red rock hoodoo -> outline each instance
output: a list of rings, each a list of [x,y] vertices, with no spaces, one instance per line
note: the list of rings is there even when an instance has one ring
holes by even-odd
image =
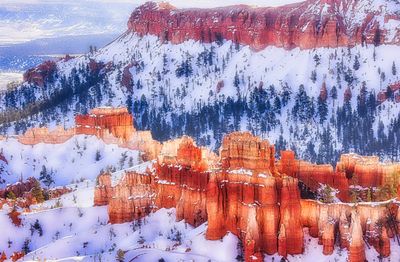
[[[18,136],[18,141],[23,144],[28,145],[34,145],[39,143],[54,144],[60,144],[65,142],[75,135],[94,135],[108,144],[116,144],[120,146],[134,150],[138,150],[142,152],[142,158],[146,160],[155,159],[158,155],[161,149],[161,144],[157,141],[153,139],[150,131],[136,131],[133,125],[133,118],[126,108],[96,108],[91,111],[89,115],[80,115],[76,116],[76,127],[66,130],[59,126],[52,130],[45,128],[34,128],[30,129],[24,134]]]
[[[135,130],[133,124],[133,119],[131,115],[126,108],[97,108],[90,111],[89,115],[78,115],[75,120],[76,124],[76,133],[78,134],[95,135],[100,138],[104,138],[111,133],[115,138],[121,139],[124,141],[128,141]]]
[[[319,239],[319,243],[323,246],[323,254],[328,255],[333,253],[336,243],[348,250],[349,262],[360,262],[365,260],[365,244],[371,246],[383,257],[390,256],[390,239],[397,234],[400,211],[398,203],[392,200],[380,203],[362,203],[356,204],[338,203],[326,204],[313,200],[301,200],[298,184],[298,178],[313,186],[312,178],[320,184],[330,184],[335,188],[348,187],[348,180],[347,176],[357,172],[358,158],[343,156],[335,173],[330,165],[316,165],[295,159],[293,152],[283,150],[280,162],[275,165],[274,156],[274,147],[266,141],[247,133],[235,132],[225,137],[221,146],[219,159],[212,153],[196,146],[191,138],[185,137],[164,143],[155,163],[149,165],[146,172],[125,171],[122,178],[114,187],[111,182],[116,174],[101,174],[95,193],[95,201],[97,205],[109,205],[110,223],[127,222],[144,216],[160,208],[176,208],[177,220],[184,220],[193,226],[197,226],[208,220],[206,238],[212,240],[222,239],[228,232],[237,235],[242,242],[246,261],[262,261],[263,254],[278,254],[285,257],[291,254],[301,254],[304,250],[304,228],[307,228],[310,235]],[[371,161],[376,159],[366,157]]]
[[[197,147],[192,139],[188,137],[167,142],[163,146],[156,163],[152,166],[152,170],[140,173],[127,171],[116,186],[111,185],[111,174],[103,174],[99,176],[95,192],[95,205],[104,205],[109,204],[109,214],[111,223],[121,223],[131,221],[149,214],[151,212],[160,208],[170,208],[175,207],[177,210],[177,220],[184,220],[192,225],[197,226],[203,223],[207,220],[206,204],[206,189],[209,178],[208,168],[213,165],[212,162],[213,157],[205,159],[203,156],[209,156],[213,154],[205,149]]]
[[[392,185],[396,188],[400,182],[398,178],[398,174],[400,174],[400,163],[383,163],[379,162],[379,158],[375,156],[361,156],[354,154],[345,154],[341,156],[340,160],[337,164],[336,169],[339,172],[344,172],[352,185],[359,185],[366,188],[371,187],[378,187],[386,185]]]
[[[335,0],[318,2],[314,1],[307,1],[275,8],[269,7],[262,7],[256,8],[244,5],[207,9],[177,9],[170,5],[163,5],[149,2],[135,9],[128,22],[128,29],[140,35],[150,34],[158,36],[162,41],[170,41],[176,44],[190,39],[205,42],[219,42],[224,39],[231,40],[236,43],[248,45],[257,50],[270,46],[307,49],[322,47],[350,46],[363,43],[379,43],[396,44],[400,35],[400,31],[395,31],[393,36],[384,29],[384,25],[372,21],[381,21],[376,17],[383,16],[386,22],[388,19],[400,20],[400,16],[393,14],[382,14],[382,11],[360,10],[364,7],[350,1]],[[352,13],[360,13],[361,21],[348,22],[347,16]]]

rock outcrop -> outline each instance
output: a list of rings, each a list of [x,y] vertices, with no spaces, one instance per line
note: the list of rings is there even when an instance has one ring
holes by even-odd
[[[213,154],[205,149],[197,147],[192,139],[188,137],[185,137],[165,143],[157,160],[152,167],[152,169],[142,173],[127,171],[117,185],[112,186],[110,174],[101,174],[98,178],[98,182],[95,192],[95,205],[109,205],[109,215],[111,223],[121,223],[131,221],[135,219],[143,217],[151,212],[160,208],[170,208],[175,207],[177,210],[177,220],[184,220],[192,225],[197,226],[203,223],[207,220],[206,204],[206,189],[209,178],[208,168],[213,165],[213,159],[216,157],[204,158]]]
[[[222,142],[222,146],[220,151],[221,163],[223,169],[242,169],[251,170],[258,173],[262,173],[271,174],[275,172],[275,150],[273,145],[270,145],[268,141],[259,138],[252,135],[248,132],[235,132],[225,136]]]
[[[41,128],[33,128],[28,130],[22,135],[18,136],[18,140],[21,144],[28,145],[33,145],[41,143],[52,144],[60,144],[65,142],[71,138],[75,135],[75,128],[65,130],[64,128],[60,127],[50,130],[47,128],[43,127]]]
[[[349,180],[351,184],[361,186],[366,188],[371,187],[379,187],[387,185],[392,186],[395,188],[399,185],[400,182],[398,178],[398,174],[400,174],[400,163],[383,163],[379,162],[379,158],[375,156],[362,156],[354,154],[345,154],[341,156],[340,160],[337,164],[336,169],[339,172],[344,172]]]
[[[30,178],[29,178],[25,181],[18,182],[14,184],[10,185],[9,185],[4,189],[0,189],[0,198],[6,198],[10,196],[11,193],[15,198],[21,197],[27,192],[31,191],[31,190],[35,185],[38,181],[34,178],[32,177]]]
[[[289,176],[297,178],[313,191],[317,191],[321,186],[321,184],[328,185],[336,189],[339,191],[337,195],[344,202],[348,201],[348,197],[349,183],[344,172],[342,171],[334,171],[332,165],[327,164],[319,165],[304,161],[295,159],[295,155],[293,151],[281,151],[281,159],[277,163],[277,169],[279,173],[288,175]]]
[[[46,82],[52,82],[50,81],[54,76],[54,74],[57,70],[57,66],[56,62],[52,61],[45,61],[45,62],[41,64],[34,68],[30,69],[23,74],[23,81],[32,84],[42,87],[43,87]]]
[[[308,228],[309,235],[317,238],[323,247],[323,254],[328,255],[332,254],[336,245],[347,249],[350,262],[364,262],[366,245],[371,246],[383,257],[388,257],[391,251],[390,239],[399,233],[400,211],[398,203],[392,200],[380,203],[361,203],[357,204],[339,203],[326,204],[315,200],[301,200],[298,179],[302,179],[312,186],[311,178],[322,184],[348,188],[348,177],[357,171],[357,159],[363,158],[343,156],[335,172],[330,165],[316,165],[295,159],[293,152],[287,151],[282,152],[281,160],[276,164],[274,160],[274,147],[266,141],[253,136],[248,133],[236,132],[226,136],[221,147],[219,158],[205,149],[197,147],[191,138],[185,137],[164,143],[156,161],[144,172],[126,171],[123,177],[116,185],[112,185],[111,174],[100,174],[95,192],[95,204],[100,205],[109,204],[110,223],[121,223],[140,218],[160,208],[176,208],[177,220],[184,220],[195,227],[208,220],[206,238],[212,240],[222,239],[228,232],[236,234],[243,243],[245,261],[262,261],[264,254],[278,254],[284,257],[293,254],[300,254],[304,252],[304,228]],[[372,161],[377,159],[366,157]]]
[[[144,160],[151,160],[157,157],[161,149],[161,144],[157,141],[153,139],[150,131],[136,131],[133,125],[133,118],[126,108],[96,108],[90,111],[89,115],[79,115],[75,117],[76,127],[68,129],[59,126],[51,130],[47,128],[34,128],[30,129],[22,135],[19,135],[17,138],[20,143],[27,145],[33,145],[41,143],[52,144],[62,144],[76,135],[94,135],[108,144],[116,144],[122,147],[141,151],[141,155]]]
[[[400,21],[400,18],[395,9],[387,3],[383,3],[379,6],[355,1],[332,0],[330,1],[307,1],[275,8],[269,7],[262,7],[256,8],[244,5],[207,9],[178,9],[168,4],[158,4],[150,1],[134,10],[128,22],[128,30],[141,35],[149,34],[158,36],[162,41],[170,41],[175,44],[183,42],[190,39],[207,43],[214,42],[219,43],[225,39],[244,45],[248,45],[257,50],[270,46],[283,47],[289,49],[298,47],[302,49],[309,49],[323,47],[353,46],[357,44],[399,44],[400,30],[393,28],[386,24],[389,21]],[[359,19],[351,19],[356,14]]]
[[[121,139],[122,141],[126,141],[130,140],[131,136],[135,130],[133,124],[133,119],[131,115],[126,108],[95,108],[89,112],[89,115],[80,115],[76,116],[75,120],[76,126],[76,133],[78,134],[95,135],[100,138],[105,138],[110,134],[117,139]]]

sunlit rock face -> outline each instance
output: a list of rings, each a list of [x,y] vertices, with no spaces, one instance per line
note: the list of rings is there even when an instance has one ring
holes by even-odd
[[[317,165],[309,162],[295,159],[295,153],[292,151],[281,151],[281,156],[280,160],[276,164],[278,172],[289,176],[297,178],[301,181],[308,187],[315,192],[322,184],[328,185],[338,190],[337,197],[345,202],[349,199],[348,193],[349,187],[349,182],[346,175],[343,171],[334,171],[333,166],[328,164]]]
[[[348,250],[349,262],[364,262],[366,243],[372,247],[383,257],[389,256],[391,251],[390,240],[399,226],[400,212],[397,202],[391,201],[379,203],[361,203],[357,204],[339,203],[326,204],[318,201],[301,199],[298,184],[300,178],[312,185],[311,179],[315,179],[322,184],[329,184],[337,188],[344,187],[348,188],[348,179],[346,174],[357,169],[357,163],[351,158],[338,164],[339,170],[334,171],[331,165],[316,165],[296,159],[293,152],[287,151],[281,153],[281,160],[275,163],[274,157],[274,148],[266,140],[262,140],[248,133],[235,132],[224,137],[219,156],[203,148],[197,147],[193,140],[187,136],[164,143],[156,160],[145,172],[127,171],[117,185],[112,185],[110,174],[100,174],[95,192],[95,203],[99,205],[107,205],[111,223],[122,223],[143,217],[160,208],[176,208],[177,220],[184,220],[193,226],[197,226],[207,221],[208,225],[205,237],[210,240],[222,239],[228,232],[237,235],[242,242],[246,261],[262,261],[264,254],[278,254],[285,257],[304,252],[304,228],[308,228],[311,236],[317,238],[325,255],[332,254],[337,243]]]
[[[123,223],[132,221],[144,217],[157,208],[154,205],[155,193],[153,179],[149,174],[145,173],[127,172],[122,179],[115,187],[111,187],[111,196],[109,199],[108,211],[109,215],[110,223]]]
[[[96,184],[96,188],[94,194],[94,204],[95,206],[99,206],[108,205],[109,201],[112,197],[111,177],[110,173],[105,172],[105,173],[100,174],[97,178]]]
[[[157,160],[151,168],[141,173],[127,171],[117,185],[113,186],[111,182],[111,178],[109,174],[101,174],[98,178],[98,184],[95,190],[95,204],[100,205],[109,205],[109,215],[111,223],[122,223],[143,217],[155,210],[162,208],[177,208],[177,220],[184,220],[192,225],[197,226],[207,221],[206,202],[206,189],[209,178],[208,166],[216,157],[210,157],[210,159],[204,159],[202,155],[209,156],[213,154],[205,149],[197,147],[192,139],[188,137],[183,138],[166,142],[163,146],[160,154]]]
[[[376,156],[362,156],[355,154],[345,154],[341,156],[340,160],[337,164],[336,169],[339,172],[344,172],[352,184],[357,185],[364,187],[378,187],[386,185],[390,185],[396,188],[399,184],[398,174],[400,173],[400,163],[385,163],[379,162],[379,158]]]
[[[272,174],[275,170],[275,150],[273,145],[270,145],[268,141],[259,138],[252,135],[248,132],[235,132],[225,136],[223,139],[221,149],[220,148],[221,165],[223,169],[242,169],[251,170],[258,173],[263,172],[267,174]]]
[[[373,6],[369,7],[355,1],[333,0],[335,1],[307,1],[275,8],[267,7],[256,8],[243,5],[206,9],[178,9],[168,4],[158,4],[150,1],[134,10],[128,22],[128,30],[141,35],[149,34],[158,36],[162,41],[170,41],[175,44],[190,40],[200,41],[205,43],[220,42],[224,39],[231,40],[235,43],[251,46],[254,50],[259,50],[269,46],[283,47],[289,49],[298,47],[302,49],[309,49],[321,47],[328,47],[351,46],[358,44],[397,44],[400,36],[400,31],[386,26],[384,22],[400,20],[399,15],[389,8]]]
[[[95,135],[103,139],[107,134],[112,134],[115,138],[119,138],[124,141],[128,141],[135,130],[133,124],[133,119],[126,108],[97,108],[90,111],[89,115],[80,115],[76,116],[75,123],[76,121],[77,134]]]
[[[30,145],[35,145],[40,143],[53,144],[60,144],[65,142],[71,138],[75,135],[75,129],[69,129],[65,130],[64,128],[58,127],[53,130],[49,130],[48,128],[44,127],[42,128],[33,128],[28,130],[25,134],[18,136],[18,140],[21,144]]]
[[[26,145],[35,145],[40,143],[53,144],[62,144],[76,135],[91,135],[96,136],[108,144],[115,144],[125,148],[141,151],[142,160],[150,160],[154,159],[158,156],[161,149],[161,143],[153,139],[150,131],[136,131],[133,125],[133,118],[126,108],[95,108],[87,115],[77,115],[75,119],[76,123],[76,127],[65,129],[59,126],[53,129],[43,128],[33,128],[28,130],[23,134],[17,137],[19,142]]]

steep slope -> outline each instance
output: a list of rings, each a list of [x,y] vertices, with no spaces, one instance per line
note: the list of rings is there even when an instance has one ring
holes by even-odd
[[[67,127],[72,126],[75,113],[84,113],[97,106],[116,106],[127,105],[134,114],[138,129],[150,129],[157,140],[164,140],[184,134],[193,136],[199,144],[218,148],[224,133],[239,130],[248,130],[276,142],[278,149],[292,147],[301,158],[315,162],[334,162],[342,151],[355,151],[362,154],[379,154],[384,157],[397,159],[400,155],[399,84],[398,68],[400,59],[398,2],[373,0],[343,1],[312,1],[276,8],[254,8],[240,6],[212,9],[189,9],[179,10],[167,5],[148,3],[136,9],[129,20],[127,31],[112,43],[97,51],[72,59],[67,57],[48,67],[42,66],[30,71],[24,84],[1,94],[0,114],[1,132],[6,133],[21,132],[32,126],[62,124]],[[198,38],[205,27],[210,28],[212,37],[206,39]],[[235,39],[230,33],[233,29],[241,38]],[[161,31],[161,27],[169,28],[167,34]]]

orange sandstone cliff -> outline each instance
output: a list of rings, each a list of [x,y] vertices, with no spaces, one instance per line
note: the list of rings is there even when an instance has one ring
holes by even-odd
[[[391,251],[390,239],[399,234],[400,210],[397,202],[389,201],[378,203],[361,203],[357,204],[337,203],[327,204],[312,200],[301,200],[298,180],[303,180],[312,186],[312,178],[321,184],[329,184],[337,188],[346,186],[347,177],[357,170],[357,162],[351,157],[348,162],[342,159],[335,172],[330,164],[319,166],[295,159],[293,152],[282,152],[281,160],[275,163],[274,156],[274,147],[266,141],[247,133],[236,132],[226,136],[223,140],[219,158],[207,150],[197,147],[191,138],[185,137],[164,143],[156,161],[150,165],[146,172],[126,171],[122,178],[116,185],[112,185],[112,174],[100,174],[95,192],[95,204],[100,205],[109,204],[110,223],[121,223],[140,218],[160,208],[176,208],[177,220],[183,219],[195,227],[208,221],[206,238],[212,240],[222,239],[228,232],[236,234],[243,243],[245,261],[262,261],[264,254],[278,254],[285,257],[291,254],[301,254],[304,250],[304,229],[307,228],[310,235],[317,238],[322,246],[323,254],[328,255],[333,253],[336,244],[348,250],[349,262],[364,262],[366,245],[373,247],[382,257],[388,257]]]
[[[175,44],[181,43],[187,40],[194,40],[208,43],[213,42],[220,42],[224,39],[231,40],[235,43],[248,45],[257,50],[270,46],[283,47],[289,49],[298,47],[302,49],[309,49],[321,47],[329,47],[352,46],[358,44],[397,44],[400,36],[400,31],[386,28],[384,21],[399,21],[400,17],[394,10],[383,12],[382,7],[366,6],[362,2],[338,0],[320,1],[310,0],[274,8],[270,7],[252,7],[243,5],[206,9],[178,9],[168,4],[158,4],[150,1],[134,10],[128,22],[128,30],[141,35],[149,34],[158,36],[162,41],[170,41]],[[356,14],[358,19],[350,19]]]

